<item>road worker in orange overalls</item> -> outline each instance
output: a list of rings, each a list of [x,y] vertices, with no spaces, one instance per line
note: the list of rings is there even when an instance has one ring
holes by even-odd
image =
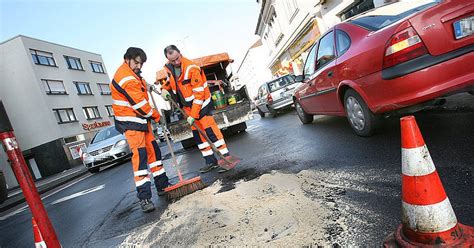
[[[132,162],[134,175],[134,179],[138,197],[143,212],[152,212],[155,208],[151,200],[152,197],[150,176],[148,170],[150,171],[153,177],[155,185],[159,195],[164,194],[164,190],[169,184],[161,159],[161,152],[152,132],[151,124],[151,120],[158,122],[160,119],[160,114],[154,109],[150,105],[148,101],[147,85],[144,79],[140,75],[141,69],[147,58],[145,53],[141,48],[129,47],[124,56],[124,63],[118,68],[110,85],[113,102],[112,106],[115,116],[115,127],[119,132],[124,134],[132,152]]]
[[[177,102],[181,105],[188,116],[187,121],[191,126],[194,138],[206,162],[206,166],[200,169],[201,174],[218,167],[217,161],[209,144],[199,133],[192,124],[194,123],[204,131],[216,147],[224,156],[228,156],[229,152],[221,132],[211,114],[213,107],[210,91],[206,81],[207,81],[202,69],[192,61],[182,56],[179,49],[174,45],[170,45],[163,50],[168,62],[164,67],[167,74],[167,81],[162,86],[162,98],[167,99],[170,95],[169,91],[172,90],[177,99]]]

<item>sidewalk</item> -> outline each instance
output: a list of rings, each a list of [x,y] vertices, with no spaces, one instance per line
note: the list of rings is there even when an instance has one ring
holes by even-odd
[[[44,193],[61,185],[66,183],[71,180],[81,176],[89,172],[87,170],[83,165],[79,165],[70,169],[46,178],[40,180],[35,182],[36,188],[40,194]],[[8,193],[8,199],[0,205],[0,213],[14,207],[26,201],[24,197],[23,193],[20,187],[12,189]]]

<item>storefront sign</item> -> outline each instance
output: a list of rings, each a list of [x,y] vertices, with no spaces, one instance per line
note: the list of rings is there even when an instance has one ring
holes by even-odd
[[[106,121],[102,122],[95,122],[91,124],[87,123],[82,124],[83,129],[87,131],[98,128],[107,126],[111,126],[111,122],[109,121]]]
[[[86,147],[87,148],[85,143],[80,143],[69,147],[69,150],[73,159],[77,159],[81,157],[82,153],[86,151]]]
[[[314,21],[309,22],[298,37],[296,38],[288,48],[275,62],[270,68],[273,75],[278,76],[289,74],[300,74],[302,71],[305,57],[306,53],[305,53],[314,43],[320,36],[320,33],[317,24],[316,20],[312,20]]]

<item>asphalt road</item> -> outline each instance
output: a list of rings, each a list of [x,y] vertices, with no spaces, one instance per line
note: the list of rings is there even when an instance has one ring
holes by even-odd
[[[203,175],[203,180],[209,184],[220,178],[224,184],[223,190],[230,190],[237,180],[250,180],[273,170],[295,173],[305,169],[316,170],[322,174],[321,180],[332,184],[323,200],[332,206],[329,223],[325,230],[327,241],[342,245],[380,245],[384,237],[400,224],[400,181],[400,131],[398,118],[387,119],[377,134],[370,138],[357,137],[350,128],[345,118],[339,117],[317,116],[312,124],[302,125],[294,111],[287,111],[276,118],[261,118],[257,115],[249,122],[247,131],[226,138],[231,153],[244,159],[237,169],[223,174],[212,172]],[[168,204],[165,199],[154,196],[153,200],[159,210],[149,214],[142,214],[136,200],[130,162],[105,169],[98,174],[88,175],[72,182],[63,189],[43,195],[45,205],[63,247],[109,247],[119,245],[131,230],[137,227],[156,221]],[[454,112],[434,112],[416,114],[418,123],[458,219],[463,224],[474,226],[474,209],[472,205],[474,195],[473,176],[474,152],[474,111]],[[31,213],[27,210],[0,218],[0,247],[32,247]],[[197,149],[192,149],[178,155],[185,173],[195,171],[204,163]],[[170,175],[175,176],[166,159],[165,164]]]

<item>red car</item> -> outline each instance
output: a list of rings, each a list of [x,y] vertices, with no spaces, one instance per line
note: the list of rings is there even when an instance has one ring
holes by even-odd
[[[474,2],[470,0],[446,0],[433,2],[398,2],[374,9],[335,26],[326,32],[311,49],[305,64],[303,84],[295,91],[294,100],[299,118],[304,124],[311,123],[315,114],[346,116],[353,130],[360,136],[369,136],[373,134],[376,125],[382,116],[418,111],[429,105],[439,103],[441,97],[460,92],[474,93]]]

